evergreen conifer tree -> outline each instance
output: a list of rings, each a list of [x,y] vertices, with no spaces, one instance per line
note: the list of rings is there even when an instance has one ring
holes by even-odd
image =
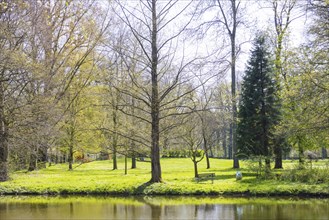
[[[264,156],[267,168],[270,168],[270,158],[272,154],[274,139],[274,130],[280,119],[280,103],[277,92],[278,88],[273,68],[273,64],[266,42],[264,34],[256,37],[250,59],[248,62],[243,81],[241,95],[241,99],[239,105],[237,136],[238,153],[250,156]]]

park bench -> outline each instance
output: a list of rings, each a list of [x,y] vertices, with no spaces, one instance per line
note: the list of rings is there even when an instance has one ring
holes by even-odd
[[[212,184],[213,182],[215,177],[215,173],[201,173],[197,175],[199,176],[195,178],[197,182],[199,182],[203,180],[207,180],[210,179],[212,180]]]

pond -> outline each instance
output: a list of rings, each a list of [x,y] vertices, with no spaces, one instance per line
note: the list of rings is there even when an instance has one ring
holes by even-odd
[[[152,219],[156,220],[169,219],[232,219],[240,220],[247,219],[329,219],[329,199],[308,199],[286,198],[237,198],[215,197],[108,197],[76,196],[63,197],[20,196],[4,196],[0,198],[0,220],[15,219],[119,219]]]

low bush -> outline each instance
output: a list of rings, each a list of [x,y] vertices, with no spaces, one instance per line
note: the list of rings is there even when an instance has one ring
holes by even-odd
[[[275,176],[271,169],[264,164],[265,158],[266,157],[260,156],[252,156],[254,157],[249,157],[249,159],[245,161],[247,169],[254,173],[256,173],[257,178],[266,180],[267,179],[273,179]]]
[[[297,182],[313,184],[325,183],[329,183],[329,174],[328,169],[327,167],[319,168],[308,168],[300,169],[299,167],[295,167],[292,169],[282,172],[279,179],[281,180],[293,182]]]
[[[191,152],[188,150],[166,150],[162,153],[162,157],[165,158],[187,158],[191,156]]]

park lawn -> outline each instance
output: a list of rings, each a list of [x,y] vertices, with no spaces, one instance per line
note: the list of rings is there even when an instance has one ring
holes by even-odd
[[[10,181],[0,183],[0,194],[88,194],[121,195],[242,195],[267,196],[271,195],[300,196],[329,196],[329,187],[328,183],[314,184],[308,184],[297,182],[290,182],[278,180],[261,180],[257,178],[255,173],[248,169],[247,162],[240,161],[241,171],[244,178],[240,181],[235,181],[235,174],[237,170],[231,168],[232,164],[232,160],[215,159],[211,159],[211,169],[206,169],[205,160],[199,163],[199,173],[208,172],[214,172],[216,176],[213,185],[211,180],[196,182],[194,178],[193,162],[188,158],[172,159],[174,158],[163,158],[161,160],[163,183],[146,184],[150,179],[151,175],[149,162],[137,162],[137,169],[128,169],[128,174],[124,176],[124,160],[119,158],[118,170],[112,170],[112,161],[96,161],[80,165],[75,164],[76,168],[72,171],[68,171],[68,164],[58,164],[36,171],[30,172],[20,171],[12,173]],[[296,165],[296,162],[289,161],[285,161],[284,166],[290,168]],[[322,162],[318,162],[313,166],[321,166]],[[275,171],[280,173],[285,171]]]

